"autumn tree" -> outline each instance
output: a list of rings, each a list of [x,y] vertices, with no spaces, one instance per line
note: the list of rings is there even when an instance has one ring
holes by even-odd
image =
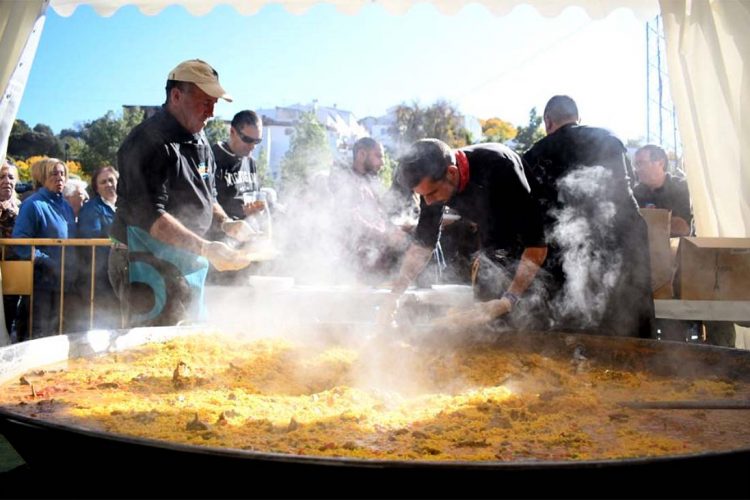
[[[533,146],[534,143],[544,137],[545,133],[541,125],[543,120],[542,116],[538,115],[535,106],[529,111],[529,123],[525,126],[518,126],[515,140],[516,144],[514,149],[520,154],[524,153]]]
[[[485,120],[480,120],[484,137],[484,142],[495,142],[504,143],[507,141],[515,138],[518,132],[515,126],[508,122],[496,117]]]

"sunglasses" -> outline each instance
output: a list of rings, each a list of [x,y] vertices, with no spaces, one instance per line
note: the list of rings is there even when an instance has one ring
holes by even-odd
[[[236,129],[235,130],[235,131],[239,137],[244,143],[249,144],[259,144],[262,142],[262,138],[255,138],[244,135],[243,133]]]

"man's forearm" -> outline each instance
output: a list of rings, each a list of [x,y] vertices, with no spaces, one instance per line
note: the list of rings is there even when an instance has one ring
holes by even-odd
[[[230,218],[226,213],[219,203],[214,202],[212,208],[212,213],[213,219],[219,227],[223,222],[224,222],[230,219]]]
[[[180,222],[170,214],[165,213],[154,222],[149,231],[150,235],[158,240],[168,244],[200,255],[202,246],[206,241],[188,229]]]
[[[546,258],[547,252],[547,247],[529,247],[525,248],[512,282],[507,291],[512,293],[520,297],[531,284],[543,263]]]
[[[412,243],[406,251],[399,275],[392,288],[392,293],[396,293],[400,294],[404,292],[410,284],[424,268],[429,261],[433,250],[415,243]]]

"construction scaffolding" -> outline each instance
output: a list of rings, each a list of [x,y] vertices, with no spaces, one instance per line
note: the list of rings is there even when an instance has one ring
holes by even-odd
[[[646,134],[646,142],[662,146],[668,154],[670,161],[669,171],[673,173],[682,173],[682,147],[679,136],[675,107],[671,97],[668,72],[666,62],[665,39],[662,20],[660,15],[646,23],[646,77],[647,81],[646,104],[647,113]]]

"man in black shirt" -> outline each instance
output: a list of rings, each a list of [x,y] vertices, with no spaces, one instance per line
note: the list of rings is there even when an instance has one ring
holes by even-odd
[[[466,219],[477,223],[482,250],[475,260],[474,279],[476,298],[482,301],[473,307],[450,315],[449,324],[461,326],[484,324],[512,312],[531,285],[546,255],[541,216],[538,204],[531,194],[520,156],[502,144],[483,144],[452,150],[447,144],[435,139],[425,139],[416,142],[400,160],[396,176],[397,182],[419,195],[421,206],[419,221],[413,235],[413,242],[407,250],[398,279],[394,283],[389,299],[383,306],[381,321],[390,319],[397,308],[400,296],[427,263],[438,240],[444,208],[448,206]],[[513,314],[510,321],[523,320],[520,315]]]
[[[634,164],[639,183],[633,188],[634,195],[640,207],[666,209],[671,211],[670,232],[671,237],[694,236],[692,208],[686,178],[673,176],[667,172],[668,158],[666,152],[657,145],[649,144],[638,149],[635,154]],[[735,347],[736,337],[735,324],[730,321],[704,321],[706,343],[727,347]],[[683,341],[690,338],[699,325],[699,321],[657,320],[657,325],[661,331],[660,338]]]
[[[216,162],[216,171],[215,175],[217,196],[217,201],[229,216],[236,220],[243,219],[247,216],[256,213],[264,208],[264,202],[249,199],[249,195],[259,192],[260,187],[255,160],[251,156],[254,149],[262,140],[263,125],[259,116],[253,110],[243,110],[234,115],[231,123],[229,139],[213,145],[212,149]]]
[[[196,59],[181,63],[169,73],[166,86],[167,101],[160,111],[134,128],[118,150],[119,183],[116,215],[109,233],[116,244],[110,255],[109,270],[110,280],[123,306],[124,321],[132,326],[140,325],[149,326],[174,324],[184,319],[200,319],[204,317],[203,288],[209,261],[218,271],[235,270],[250,264],[243,254],[218,241],[209,241],[204,237],[212,223],[237,240],[248,240],[253,232],[244,222],[231,220],[215,200],[214,178],[215,162],[203,130],[219,98],[232,101],[219,83],[217,72],[206,62]]]
[[[670,231],[670,237],[689,236],[693,234],[692,225],[693,219],[689,193],[686,179],[673,176],[667,172],[668,160],[666,153],[660,146],[649,144],[638,149],[635,154],[634,161],[635,172],[638,178],[638,183],[632,191],[640,208],[658,208],[671,210]]]
[[[543,268],[549,279],[549,328],[630,336],[654,337],[654,306],[652,297],[647,225],[640,215],[630,187],[626,149],[618,139],[604,129],[578,125],[578,108],[569,96],[554,96],[547,104],[543,116],[547,135],[523,155],[528,168],[532,191],[540,201],[544,211],[546,239],[550,252]]]

